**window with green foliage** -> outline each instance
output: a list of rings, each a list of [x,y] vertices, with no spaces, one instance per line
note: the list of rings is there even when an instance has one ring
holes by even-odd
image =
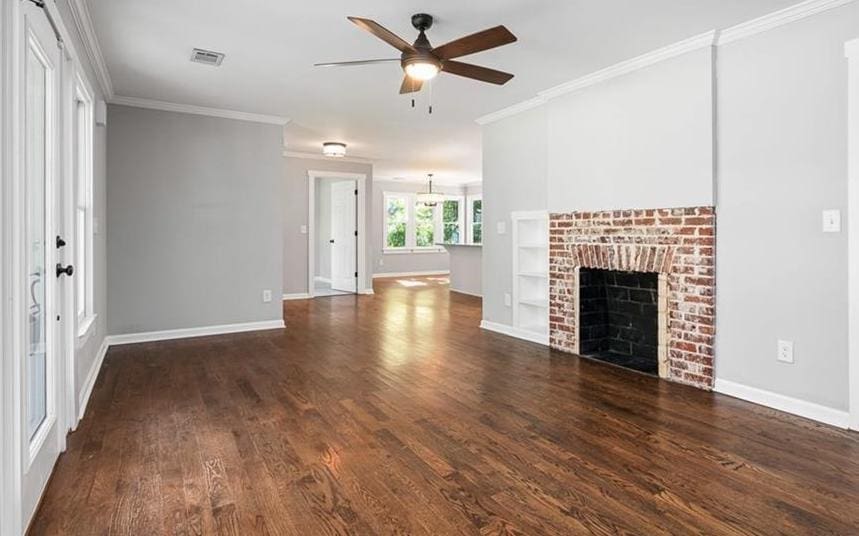
[[[385,213],[386,243],[386,248],[402,248],[406,247],[408,215],[407,210],[407,198],[398,196],[386,196],[385,203]]]
[[[470,243],[477,244],[482,244],[482,196],[474,196],[469,199],[469,205]]]
[[[416,237],[415,241],[416,247],[429,247],[434,245],[435,223],[435,207],[426,205],[422,203],[415,203],[415,221]]]
[[[457,199],[448,199],[443,202],[442,220],[444,243],[453,244],[457,244],[461,242],[461,207],[462,203]]]

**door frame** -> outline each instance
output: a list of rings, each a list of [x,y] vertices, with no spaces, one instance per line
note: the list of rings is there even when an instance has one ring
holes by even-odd
[[[307,294],[310,298],[314,297],[315,249],[316,242],[315,229],[315,192],[318,179],[328,178],[354,180],[358,191],[357,200],[357,229],[358,233],[357,248],[357,269],[358,275],[356,288],[358,294],[369,294],[366,270],[366,201],[367,175],[360,173],[338,172],[315,170],[308,170],[308,210],[307,233],[308,237],[307,248]]]
[[[859,431],[859,38],[845,43],[845,53],[848,64],[848,145],[848,208],[847,215],[848,247],[848,371],[849,407],[848,428]]]

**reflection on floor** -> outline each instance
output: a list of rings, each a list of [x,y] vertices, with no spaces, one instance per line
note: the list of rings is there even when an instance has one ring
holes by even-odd
[[[314,286],[314,297],[329,296],[345,295],[354,294],[354,292],[349,292],[337,290],[331,288],[331,283],[327,281],[316,280]]]

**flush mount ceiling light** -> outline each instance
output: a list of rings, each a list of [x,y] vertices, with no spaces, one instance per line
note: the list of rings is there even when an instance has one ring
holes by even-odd
[[[337,158],[346,156],[346,144],[339,142],[323,142],[322,152],[324,156]]]
[[[434,207],[439,203],[444,201],[444,194],[433,192],[432,187],[432,180],[433,174],[431,173],[427,175],[428,183],[428,188],[426,192],[421,192],[417,193],[417,200],[424,205]]]

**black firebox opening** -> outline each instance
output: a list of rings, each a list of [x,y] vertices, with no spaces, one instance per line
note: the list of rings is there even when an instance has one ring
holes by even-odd
[[[613,271],[581,268],[580,276],[580,354],[649,374],[658,374],[658,274],[652,273]]]

